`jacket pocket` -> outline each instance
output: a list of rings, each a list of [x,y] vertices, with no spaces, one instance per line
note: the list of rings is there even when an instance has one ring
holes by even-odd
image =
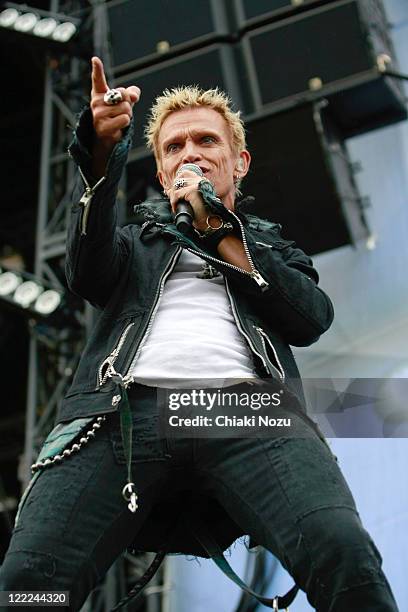
[[[167,446],[165,438],[160,433],[160,424],[158,415],[142,417],[133,413],[132,416],[133,425],[132,430],[132,463],[138,463],[165,460],[167,456]],[[111,431],[111,439],[113,451],[117,464],[126,464],[126,460],[123,445],[119,419],[119,415],[115,414],[113,418],[115,424]]]
[[[266,358],[269,366],[271,370],[271,374],[279,379],[283,384],[285,381],[285,372],[282,365],[277,352],[273,344],[263,328],[253,324],[253,327],[257,334],[260,339],[262,346],[264,355]]]
[[[135,322],[128,322],[122,330],[120,335],[112,351],[104,359],[100,364],[98,368],[97,383],[99,387],[105,384],[111,374],[115,372],[115,365],[120,354],[126,343],[126,341],[132,329],[135,325]]]
[[[295,245],[295,241],[285,240],[281,238],[272,238],[269,243],[262,240],[256,240],[255,243],[260,246],[266,247],[271,249],[282,250],[290,246],[291,246]]]

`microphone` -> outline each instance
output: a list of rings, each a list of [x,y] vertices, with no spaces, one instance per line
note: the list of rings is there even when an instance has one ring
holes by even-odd
[[[183,199],[180,199],[177,204],[176,208],[175,221],[176,226],[179,231],[186,235],[190,232],[192,228],[192,224],[194,217],[194,212],[192,207],[190,203]],[[191,163],[186,163],[181,166],[179,170],[180,171],[188,170],[193,172],[199,176],[203,176],[203,173],[201,169],[198,165]]]

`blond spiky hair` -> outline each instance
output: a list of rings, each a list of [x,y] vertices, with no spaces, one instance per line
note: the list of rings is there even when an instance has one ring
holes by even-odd
[[[158,139],[160,130],[166,118],[173,112],[184,109],[205,106],[211,108],[220,113],[227,123],[231,131],[233,148],[236,152],[240,152],[246,148],[245,130],[243,122],[240,116],[240,112],[235,112],[231,110],[231,100],[226,94],[217,88],[206,90],[200,89],[197,85],[172,88],[164,90],[162,95],[157,97],[150,111],[147,124],[145,130],[145,136],[148,148],[153,151],[157,162],[160,158],[158,148]]]

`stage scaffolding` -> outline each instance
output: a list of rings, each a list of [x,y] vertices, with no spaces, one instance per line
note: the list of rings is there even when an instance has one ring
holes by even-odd
[[[70,195],[73,185],[75,169],[68,156],[67,150],[71,129],[76,124],[76,115],[85,100],[82,80],[86,67],[84,61],[72,56],[61,54],[55,56],[47,55],[46,62],[41,150],[39,190],[36,237],[34,274],[40,280],[48,282],[64,291],[64,265],[67,219],[70,207]],[[30,468],[45,437],[52,427],[58,405],[70,382],[85,335],[86,317],[83,313],[76,313],[80,329],[71,329],[68,325],[62,328],[56,328],[30,321],[31,338],[30,343],[25,445],[24,459],[20,473],[22,481],[26,484],[30,477]],[[69,14],[81,10],[84,3],[77,1],[63,2],[52,0],[51,11]]]
[[[89,96],[90,80],[90,62],[71,54],[48,55],[45,80],[39,190],[34,272],[36,277],[65,291],[64,266],[67,225],[70,213],[72,191],[75,179],[75,167],[67,152],[78,114]],[[93,319],[93,309],[87,305],[75,312],[76,325],[56,328],[30,321],[29,365],[24,454],[20,463],[19,475],[24,489],[31,477],[30,466],[35,460],[42,443],[52,428],[58,407],[69,386]],[[151,555],[130,555],[126,552],[109,570],[105,580],[88,599],[81,612],[107,612],[124,596],[144,571],[151,560]],[[88,36],[95,53],[103,59],[109,79],[110,60],[106,11],[104,3],[97,0],[90,2],[83,0],[50,0],[50,11],[82,18],[82,37]],[[140,598],[122,609],[129,612],[140,610],[148,612],[159,612],[166,606],[162,603],[167,589],[163,583],[165,563]]]

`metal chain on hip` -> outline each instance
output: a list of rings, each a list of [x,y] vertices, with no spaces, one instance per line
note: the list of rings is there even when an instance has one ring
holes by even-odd
[[[60,463],[65,459],[69,458],[71,455],[76,453],[93,438],[95,437],[96,432],[101,426],[106,419],[106,415],[98,417],[92,425],[91,429],[87,431],[85,435],[80,438],[78,442],[72,444],[71,448],[67,448],[60,454],[56,454],[55,456],[47,458],[42,461],[39,461],[31,465],[31,470],[33,474],[41,469],[48,468]]]

